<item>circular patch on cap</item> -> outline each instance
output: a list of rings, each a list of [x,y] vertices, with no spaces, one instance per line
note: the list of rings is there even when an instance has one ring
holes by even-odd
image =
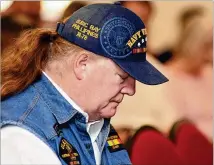
[[[131,22],[124,18],[118,17],[111,19],[105,23],[101,31],[100,36],[100,40],[102,47],[107,54],[112,57],[117,58],[124,58],[129,55],[131,54],[131,49],[126,45],[128,40],[129,40],[135,31],[135,27],[134,26]]]

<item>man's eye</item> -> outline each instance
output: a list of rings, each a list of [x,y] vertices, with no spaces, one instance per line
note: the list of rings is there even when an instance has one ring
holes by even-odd
[[[125,76],[119,75],[119,76],[121,79],[123,83],[128,77],[129,76]]]

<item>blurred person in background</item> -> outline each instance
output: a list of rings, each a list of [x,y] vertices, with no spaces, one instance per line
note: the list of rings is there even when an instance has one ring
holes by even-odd
[[[173,58],[167,63],[166,68],[173,79],[171,79],[170,86],[167,92],[171,93],[170,101],[173,105],[175,109],[175,112],[179,114],[180,116],[184,116],[188,119],[192,121],[196,126],[203,134],[208,139],[212,141],[213,137],[212,126],[213,117],[212,108],[212,66],[213,38],[213,30],[212,21],[209,17],[203,16],[205,17],[197,17],[189,21],[180,38],[173,54]]]
[[[40,16],[40,12],[41,6],[40,1],[14,1],[10,7],[5,11],[1,13],[1,39],[1,52],[9,45],[14,43],[14,39],[18,37],[23,30],[35,28],[40,26],[41,22]]]

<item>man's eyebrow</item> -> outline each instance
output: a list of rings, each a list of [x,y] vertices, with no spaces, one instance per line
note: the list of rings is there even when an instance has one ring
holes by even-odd
[[[121,71],[117,73],[119,74],[124,78],[128,77],[129,75],[129,74],[123,71]]]

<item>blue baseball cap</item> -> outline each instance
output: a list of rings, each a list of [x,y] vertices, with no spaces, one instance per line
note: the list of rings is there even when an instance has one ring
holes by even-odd
[[[131,76],[137,80],[145,84],[151,85],[155,85],[163,83],[168,81],[168,79],[146,60],[146,54],[147,32],[144,24],[140,18],[136,14],[120,5],[119,3],[111,4],[105,4],[92,4],[81,8],[75,12],[63,23],[62,22],[58,23],[56,31],[61,37],[70,42],[96,54],[109,58],[112,60],[126,72]]]

